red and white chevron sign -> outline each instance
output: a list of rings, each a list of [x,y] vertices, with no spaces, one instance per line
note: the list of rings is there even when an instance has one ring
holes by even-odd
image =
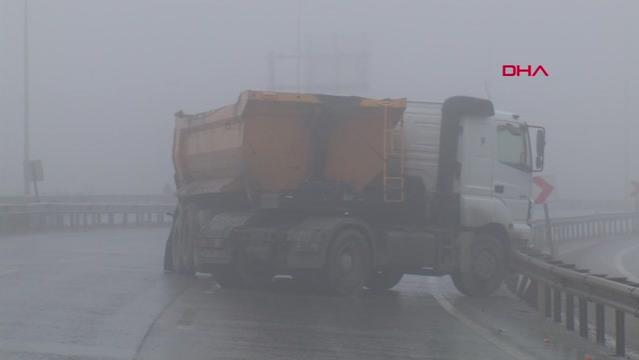
[[[532,180],[533,183],[539,190],[538,194],[535,196],[534,201],[535,204],[542,204],[546,203],[546,202],[553,191],[554,190],[554,186],[550,184],[551,183],[541,176],[534,176]]]

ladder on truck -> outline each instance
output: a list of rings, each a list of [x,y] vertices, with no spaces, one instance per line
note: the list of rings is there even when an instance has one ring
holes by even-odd
[[[396,126],[389,117],[389,108],[387,104],[384,107],[384,124],[383,155],[384,162],[383,171],[383,192],[384,202],[403,202],[405,197],[404,160],[405,155],[404,148],[403,117]]]

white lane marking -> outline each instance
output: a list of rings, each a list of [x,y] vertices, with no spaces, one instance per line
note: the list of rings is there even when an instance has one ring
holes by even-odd
[[[624,249],[616,254],[614,258],[614,264],[616,268],[622,275],[626,277],[631,281],[635,282],[639,282],[639,278],[634,274],[629,271],[625,266],[623,260],[628,254],[635,250],[639,249],[639,244]]]
[[[483,326],[468,317],[462,313],[441,293],[439,284],[437,279],[432,277],[428,279],[430,283],[436,290],[432,294],[436,300],[444,309],[447,312],[461,322],[467,327],[471,329],[486,340],[515,359],[524,360],[535,360],[535,358],[522,352],[495,336],[490,329]]]

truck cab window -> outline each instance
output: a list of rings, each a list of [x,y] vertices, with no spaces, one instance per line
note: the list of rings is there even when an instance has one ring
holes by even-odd
[[[512,167],[525,171],[530,171],[530,155],[528,149],[528,142],[527,133],[524,128],[508,124],[498,126],[497,130],[498,134],[497,139],[497,160]]]

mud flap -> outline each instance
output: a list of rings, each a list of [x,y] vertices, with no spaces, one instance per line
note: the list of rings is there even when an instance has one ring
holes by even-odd
[[[171,272],[176,270],[173,263],[172,246],[174,233],[175,229],[178,210],[177,206],[175,210],[172,214],[168,213],[173,218],[170,232],[165,244],[164,253],[163,263],[163,267],[164,271]]]

